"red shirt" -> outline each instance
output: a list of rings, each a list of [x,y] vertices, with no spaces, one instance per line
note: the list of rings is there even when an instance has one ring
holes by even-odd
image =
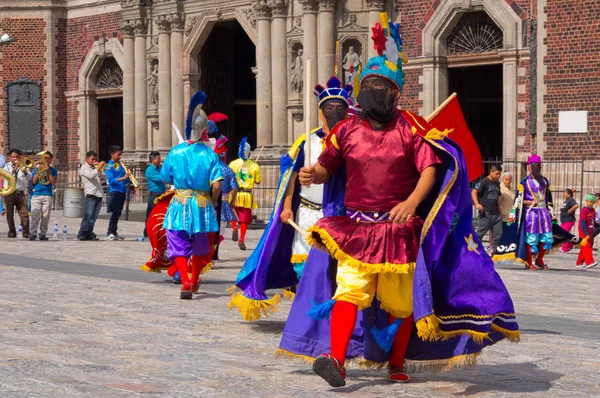
[[[413,133],[410,124],[398,110],[394,119],[384,130],[373,130],[365,119],[360,116],[350,118],[340,124],[333,133],[335,136],[329,146],[319,157],[319,162],[331,176],[341,164],[345,162],[347,177],[345,200],[345,206],[356,210],[385,212],[391,210],[397,204],[406,200],[415,189],[421,174],[425,169],[440,162],[433,149],[421,135]]]
[[[581,223],[583,223],[587,226],[588,230],[588,234],[592,234],[594,229],[595,211],[593,208],[583,207],[580,213],[580,217],[579,230],[580,234],[586,235],[582,227]]]

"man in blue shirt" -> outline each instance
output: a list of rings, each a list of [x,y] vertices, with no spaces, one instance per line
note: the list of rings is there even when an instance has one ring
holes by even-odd
[[[161,158],[160,153],[156,151],[152,151],[149,155],[149,159],[150,163],[145,172],[145,174],[148,190],[148,201],[146,215],[146,220],[147,220],[155,204],[154,200],[166,191],[166,187],[160,176],[161,164]],[[146,228],[144,226],[144,239],[148,237]]]
[[[49,240],[46,236],[51,212],[53,188],[56,183],[57,174],[57,170],[51,166],[53,156],[51,152],[46,151],[41,154],[43,158],[40,166],[33,171],[33,177],[32,182],[34,187],[31,199],[31,224],[29,240],[35,240],[39,228],[39,240],[44,241]]]
[[[120,146],[116,145],[109,148],[111,160],[107,163],[105,173],[109,187],[109,199],[108,210],[111,214],[107,234],[108,240],[123,240],[123,238],[117,234],[118,222],[122,212],[125,202],[130,173],[120,164],[122,154],[122,150]]]

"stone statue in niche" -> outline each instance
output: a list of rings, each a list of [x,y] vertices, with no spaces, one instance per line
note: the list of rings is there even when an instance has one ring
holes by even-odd
[[[291,82],[292,92],[296,94],[302,94],[303,88],[303,75],[304,71],[303,66],[303,48],[299,48],[297,54],[292,65],[291,78]]]
[[[360,54],[356,52],[354,46],[350,46],[347,53],[345,54],[342,62],[344,71],[344,80],[346,83],[350,83],[351,72],[350,70],[352,65],[355,72],[361,64],[361,59]]]
[[[150,100],[153,105],[158,105],[158,92],[159,88],[158,83],[159,74],[157,62],[153,67],[152,71],[147,79],[150,90]]]

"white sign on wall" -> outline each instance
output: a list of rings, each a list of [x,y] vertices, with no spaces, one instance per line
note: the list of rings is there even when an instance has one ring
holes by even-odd
[[[559,111],[559,133],[588,133],[588,111]]]

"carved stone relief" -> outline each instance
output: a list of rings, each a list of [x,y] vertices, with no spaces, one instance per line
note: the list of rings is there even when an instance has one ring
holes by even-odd
[[[361,57],[362,53],[362,44],[357,40],[353,39],[349,39],[343,43],[342,48],[343,60],[342,58],[343,78],[343,83],[350,83],[350,79],[353,72],[358,70],[358,68],[362,65],[362,61]]]
[[[199,20],[199,16],[191,16],[193,17],[186,18],[185,29],[185,35],[186,37],[190,35],[191,32],[197,24],[198,20]]]
[[[295,43],[292,49],[292,59],[290,76],[291,92],[292,96],[301,96],[303,92],[304,78],[303,55],[303,47],[301,43]]]
[[[159,91],[159,78],[158,63],[158,59],[152,58],[150,61],[150,69],[147,80],[148,82],[149,96],[149,100],[150,108],[156,109],[158,105]]]
[[[96,80],[96,89],[107,89],[122,88],[123,84],[123,73],[121,69],[113,57],[105,59],[98,73]]]

